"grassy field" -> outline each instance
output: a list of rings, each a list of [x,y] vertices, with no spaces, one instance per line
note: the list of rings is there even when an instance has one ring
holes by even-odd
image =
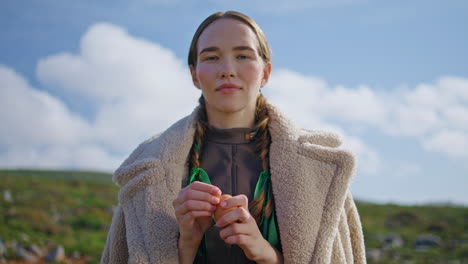
[[[74,171],[4,170],[0,170],[0,237],[5,241],[17,241],[25,245],[35,244],[41,247],[49,247],[60,244],[64,246],[67,256],[76,250],[87,263],[98,263],[104,245],[111,220],[113,207],[117,202],[117,188],[111,181],[111,175],[103,173]],[[468,263],[468,208],[448,205],[442,206],[404,206],[391,204],[381,205],[358,201],[358,208],[362,219],[366,242],[366,247],[378,255],[369,259],[369,263]],[[430,234],[440,239],[438,245],[419,251],[415,250],[416,238],[423,234]],[[385,236],[391,234],[396,235],[402,239],[401,245],[386,247]],[[12,201],[6,201],[3,196],[6,190],[12,194]],[[6,258],[15,258],[14,252],[6,251]]]
[[[0,201],[0,235],[4,241],[16,240],[25,244],[35,244],[41,247],[45,247],[51,244],[60,244],[64,246],[67,253],[77,251],[89,258],[89,263],[97,263],[105,243],[108,229],[112,215],[112,207],[117,201],[117,187],[112,183],[110,174],[87,172],[63,171],[30,171],[26,170],[10,171],[2,170],[0,174],[0,191],[10,190],[13,198],[13,202]]]

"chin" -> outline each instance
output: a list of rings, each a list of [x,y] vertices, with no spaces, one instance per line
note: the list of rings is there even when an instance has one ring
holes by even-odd
[[[218,104],[214,105],[214,107],[217,111],[225,113],[233,113],[238,112],[246,108],[246,105],[232,102],[228,102],[230,103],[220,104]]]
[[[241,111],[241,110],[245,108],[241,106],[231,105],[225,105],[227,106],[222,106],[217,108],[220,112],[229,113],[233,113]]]

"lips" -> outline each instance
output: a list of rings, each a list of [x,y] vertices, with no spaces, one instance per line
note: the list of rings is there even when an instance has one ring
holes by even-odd
[[[221,85],[217,87],[216,91],[227,93],[237,91],[243,89],[239,86],[231,83],[227,83],[222,85]]]

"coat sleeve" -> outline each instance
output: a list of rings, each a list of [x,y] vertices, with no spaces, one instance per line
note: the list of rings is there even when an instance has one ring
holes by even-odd
[[[127,245],[126,232],[124,212],[120,204],[115,209],[113,216],[111,226],[108,235],[105,247],[101,259],[101,264],[121,264],[128,263],[128,249]]]
[[[345,263],[364,264],[366,263],[365,248],[361,221],[354,201],[349,191],[343,208],[341,214],[338,229],[333,246],[331,263]]]

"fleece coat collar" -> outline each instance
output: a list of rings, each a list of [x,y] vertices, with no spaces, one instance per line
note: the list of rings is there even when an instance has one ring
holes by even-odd
[[[275,107],[268,103],[270,119],[269,130],[271,135],[270,158],[271,178],[282,247],[285,263],[326,263],[330,260],[335,236],[337,232],[340,217],[354,169],[354,158],[351,153],[337,148],[341,143],[339,138],[334,134],[298,128]],[[140,255],[134,262],[151,263],[177,263],[177,243],[178,229],[172,204],[182,186],[186,183],[188,176],[187,158],[193,142],[198,108],[192,114],[180,120],[163,133],[147,140],[138,147],[114,174],[114,181],[120,186],[119,201],[126,213],[125,216],[128,250]]]

